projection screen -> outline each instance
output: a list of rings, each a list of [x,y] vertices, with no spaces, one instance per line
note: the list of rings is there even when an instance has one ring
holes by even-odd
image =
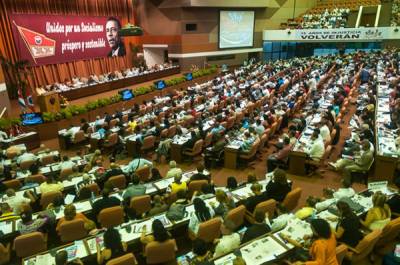
[[[254,21],[255,15],[254,11],[247,11],[225,10],[221,10],[219,20],[219,49],[234,48],[253,47],[254,25]]]

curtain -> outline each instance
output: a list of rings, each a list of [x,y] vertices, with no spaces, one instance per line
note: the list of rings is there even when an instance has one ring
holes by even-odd
[[[9,18],[9,14],[16,13],[27,13],[46,14],[69,15],[104,16],[116,16],[120,18],[123,25],[129,22],[134,24],[135,20],[134,9],[132,0],[33,0],[2,0],[0,3],[0,54],[14,62],[18,60],[18,56],[13,39],[11,22]],[[34,92],[36,87],[43,85],[51,84],[55,82],[62,82],[66,79],[70,80],[73,76],[84,77],[88,77],[91,73],[100,74],[112,71],[124,69],[128,67],[132,67],[132,56],[129,48],[129,44],[134,42],[135,38],[124,37],[124,41],[127,48],[127,55],[123,57],[99,58],[87,60],[75,61],[64,63],[31,67],[32,76],[28,77],[28,87]],[[6,83],[8,78],[13,78],[6,74]]]

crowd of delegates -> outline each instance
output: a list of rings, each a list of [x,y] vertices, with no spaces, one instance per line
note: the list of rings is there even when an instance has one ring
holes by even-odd
[[[392,27],[396,27],[396,26],[400,25],[400,1],[398,0],[393,0],[392,3],[392,8],[391,21],[391,25]]]
[[[85,192],[90,184],[97,183],[101,191],[101,198],[93,202],[91,215],[78,214],[74,205],[69,204],[64,207],[64,217],[56,222],[53,210],[64,204],[64,197],[56,197],[45,210],[39,207],[36,194],[26,191],[24,196],[16,196],[15,190],[3,188],[4,195],[2,200],[0,220],[22,219],[17,228],[22,233],[37,231],[50,233],[66,221],[79,219],[84,221],[86,230],[92,231],[99,226],[97,217],[101,210],[121,204],[126,212],[126,219],[139,219],[166,211],[166,216],[171,220],[183,219],[185,206],[192,202],[196,212],[190,216],[188,230],[196,236],[200,224],[214,217],[223,218],[222,235],[211,249],[199,240],[194,241],[193,251],[201,261],[228,253],[240,245],[270,231],[276,231],[285,226],[290,215],[279,207],[278,216],[269,225],[264,214],[253,210],[258,203],[272,198],[280,204],[291,190],[291,183],[287,180],[285,172],[278,168],[273,170],[271,181],[264,188],[252,174],[247,181],[251,186],[252,195],[238,203],[234,202],[231,193],[238,185],[234,177],[228,178],[226,189],[218,189],[204,171],[204,165],[199,165],[196,174],[192,176],[188,182],[182,180],[182,171],[174,161],[170,161],[167,176],[175,179],[165,193],[152,195],[152,209],[146,214],[138,216],[128,205],[132,198],[146,194],[146,187],[134,172],[145,165],[151,168],[151,180],[162,179],[160,172],[154,167],[152,162],[141,157],[135,158],[126,166],[121,167],[111,158],[110,166],[106,167],[104,162],[105,158],[100,150],[96,150],[88,159],[82,171],[76,170],[77,165],[67,157],[63,157],[60,168],[73,168],[72,173],[68,178],[82,176],[82,181],[76,184],[76,201],[92,198],[91,192]],[[275,94],[271,100],[243,116],[241,122],[233,129],[244,134],[241,149],[245,152],[250,144],[280,116],[284,116],[287,109],[292,108],[297,98],[309,90],[317,92],[317,82],[332,65],[332,59],[345,67],[351,59],[328,57],[330,58],[296,59],[265,64],[258,63],[239,68],[232,73],[225,74],[205,84],[199,85],[177,95],[175,99],[164,102],[160,97],[151,102],[144,102],[143,106],[152,106],[152,115],[156,116],[165,108],[173,108],[189,101],[189,110],[181,114],[182,107],[164,117],[158,126],[169,128],[179,116],[197,116],[194,101],[198,96],[204,97],[206,108],[213,109],[217,100],[234,99],[221,108],[211,112],[203,112],[193,126],[188,128],[180,127],[178,135],[190,133],[192,140],[190,145],[205,135],[204,124],[210,120],[214,121],[209,129],[215,144],[224,139],[225,145],[233,135],[229,135],[228,139],[221,137],[227,131],[221,124],[227,118],[263,96]],[[391,216],[391,211],[385,195],[378,193],[373,196],[373,207],[368,212],[365,220],[357,220],[345,204],[339,198],[351,196],[351,184],[344,182],[344,187],[313,206],[319,208],[324,201],[335,200],[341,218],[335,232],[328,231],[325,221],[318,219],[311,221],[314,234],[310,249],[311,259],[322,264],[335,264],[334,251],[336,240],[354,245],[358,243],[362,235],[356,231],[349,231],[350,226],[374,229],[381,228],[387,224]],[[108,229],[104,235],[104,250],[97,246],[97,261],[101,265],[108,260],[123,255],[127,250],[117,229]],[[11,179],[24,172],[19,168],[24,161],[35,160],[27,175],[38,173],[40,162],[39,152],[33,154],[19,149],[11,168],[2,164],[2,178]],[[247,229],[243,236],[238,233],[231,222],[225,218],[227,212],[242,203],[250,213],[254,213],[255,223]],[[144,230],[140,241],[145,245],[154,241],[163,242],[173,237],[159,221],[155,220],[152,225],[153,234],[149,236]],[[161,130],[151,130],[152,126],[146,127],[137,122],[135,114],[139,114],[142,107],[137,104],[132,110],[128,125],[133,127],[139,142],[149,133],[159,134]],[[42,195],[52,191],[66,192],[59,176],[50,174],[39,187]],[[122,192],[122,201],[111,194],[117,190],[109,180],[113,176],[123,174],[129,184]],[[282,149],[293,143],[301,130],[295,126],[282,141]],[[207,181],[192,197],[188,196],[189,181],[203,179]],[[344,88],[353,74],[339,71],[335,80],[342,80]],[[318,133],[323,135],[328,122],[322,119]],[[204,200],[215,195],[217,204],[208,205]],[[303,115],[295,123],[303,127],[308,117]],[[338,103],[344,99],[340,91],[334,98]],[[308,68],[312,69],[300,78],[300,73]],[[177,200],[171,204],[169,200],[173,193]],[[37,217],[33,217],[33,211],[42,210]],[[366,84],[374,76],[370,75],[366,77]],[[353,60],[361,60],[362,56],[354,56]],[[284,91],[279,90],[284,85],[288,86]],[[88,128],[85,120],[81,126]],[[284,157],[277,154],[274,159]],[[113,115],[118,117],[122,113],[117,113]],[[163,106],[156,106],[163,101]],[[297,77],[296,81],[289,76]],[[273,77],[281,72],[281,76]]]
[[[36,90],[37,96],[47,92],[52,91],[56,91],[60,92],[78,88],[90,85],[94,85],[100,83],[110,82],[114,80],[137,76],[171,68],[173,66],[172,61],[168,63],[160,64],[156,64],[148,68],[143,66],[137,67],[128,68],[122,71],[117,70],[99,75],[93,74],[88,77],[81,77],[75,76],[70,80],[66,79],[60,83],[56,83],[49,85],[37,87]]]
[[[343,28],[347,26],[347,20],[350,13],[350,9],[342,8],[335,8],[330,10],[326,9],[321,13],[310,13],[303,15],[302,19],[301,28],[306,29],[321,29],[328,28],[326,29],[335,28]]]

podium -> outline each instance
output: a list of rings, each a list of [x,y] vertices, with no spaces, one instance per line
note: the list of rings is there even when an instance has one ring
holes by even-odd
[[[58,112],[60,109],[60,101],[58,92],[54,91],[50,91],[52,92],[47,92],[38,96],[38,101],[41,113],[42,112]]]

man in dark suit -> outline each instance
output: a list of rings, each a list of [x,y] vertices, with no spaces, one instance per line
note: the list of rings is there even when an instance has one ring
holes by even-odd
[[[120,175],[124,175],[124,174],[121,168],[115,163],[111,163],[110,165],[110,169],[105,172],[103,176],[102,176],[98,182],[98,183],[102,189],[103,185],[104,187],[104,183],[108,181],[108,179],[114,176]]]
[[[112,50],[108,53],[108,57],[121,56],[127,55],[126,54],[126,52],[124,44],[119,34],[119,30],[121,29],[121,24],[119,20],[115,17],[111,17],[107,20],[106,27],[106,35],[108,43],[111,49]]]
[[[210,175],[208,174],[204,174],[204,168],[205,170],[204,164],[200,163],[197,167],[197,173],[191,176],[190,181],[201,180],[208,180],[206,181],[210,182]]]

